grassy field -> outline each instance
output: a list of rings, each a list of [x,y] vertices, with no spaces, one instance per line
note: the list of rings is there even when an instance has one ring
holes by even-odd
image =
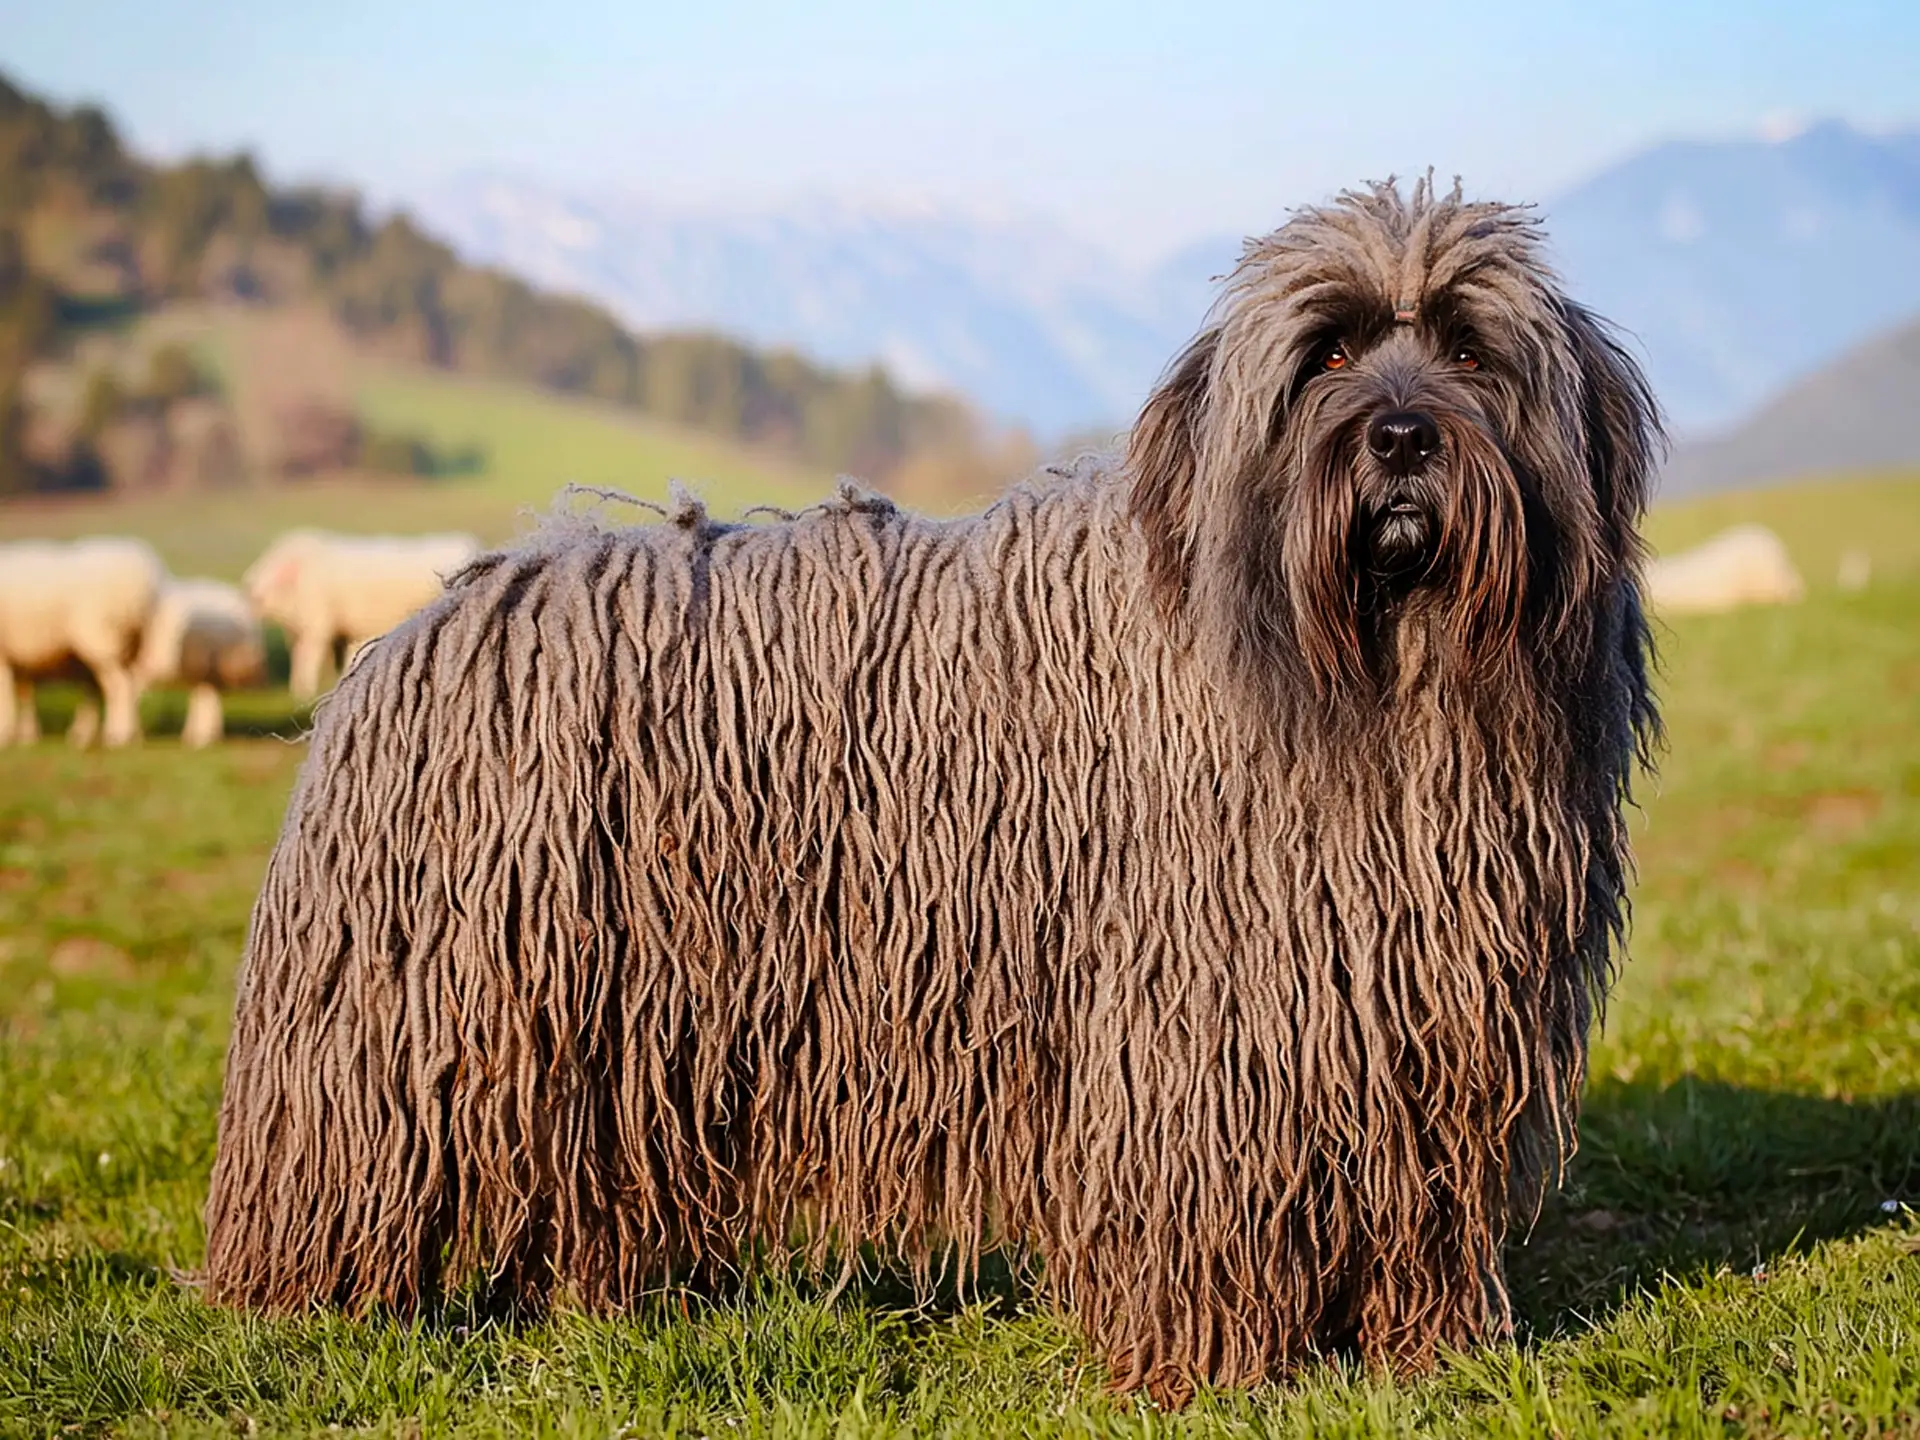
[[[1113,1434],[1920,1435],[1920,479],[1739,496],[1657,517],[1655,539],[1671,547],[1733,518],[1761,517],[1787,537],[1811,582],[1805,604],[1676,622],[1665,638],[1670,755],[1637,823],[1642,871],[1634,952],[1595,1055],[1582,1146],[1570,1186],[1510,1257],[1526,1333],[1410,1383],[1332,1367],[1253,1394],[1205,1395],[1178,1417],[1107,1396],[1069,1331],[1005,1286],[983,1303],[910,1308],[893,1285],[858,1286],[829,1306],[807,1284],[776,1276],[726,1304],[670,1301],[633,1318],[504,1325],[459,1310],[414,1328],[325,1317],[269,1323],[206,1309],[170,1275],[196,1262],[235,957],[300,749],[268,739],[192,755],[163,740],[122,755],[0,751],[0,1433],[297,1434],[334,1427],[386,1434],[891,1434],[904,1432]],[[1851,547],[1872,554],[1874,583],[1860,594],[1834,588],[1836,557]]]

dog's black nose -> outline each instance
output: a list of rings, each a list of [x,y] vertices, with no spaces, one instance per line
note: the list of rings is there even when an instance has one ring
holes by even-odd
[[[1392,475],[1405,476],[1413,473],[1440,448],[1441,440],[1437,425],[1428,414],[1402,410],[1375,417],[1368,429],[1368,443],[1372,452]]]

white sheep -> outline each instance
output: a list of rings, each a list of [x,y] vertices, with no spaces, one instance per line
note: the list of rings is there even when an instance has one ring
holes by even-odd
[[[479,542],[470,534],[448,533],[413,536],[349,536],[302,528],[282,535],[247,571],[242,585],[257,614],[285,628],[291,651],[291,690],[302,700],[318,694],[322,664],[338,642],[346,642],[343,669],[362,644],[388,631],[443,591],[444,579],[479,553]]]
[[[232,585],[209,579],[168,580],[150,617],[134,668],[140,686],[181,685],[189,686],[189,702],[181,739],[188,747],[203,747],[220,739],[224,729],[222,691],[263,683],[265,676],[265,649],[259,620],[245,596]]]
[[[1780,538],[1763,525],[1738,525],[1689,550],[1655,560],[1647,569],[1647,587],[1654,608],[1671,614],[1721,612],[1749,604],[1784,603],[1800,600],[1805,587]]]
[[[33,742],[40,736],[32,691],[35,681],[72,675],[91,681],[105,705],[104,729],[93,703],[83,704],[67,734],[73,743],[86,746],[99,734],[107,746],[121,746],[139,738],[139,684],[131,664],[167,573],[157,554],[142,541],[119,537],[92,537],[69,542],[27,541],[0,544],[0,744]]]

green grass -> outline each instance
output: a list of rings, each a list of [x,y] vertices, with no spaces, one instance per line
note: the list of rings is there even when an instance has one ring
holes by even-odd
[[[1920,481],[1743,496],[1657,518],[1655,537],[1670,545],[1733,518],[1764,518],[1806,557],[1871,545],[1875,583],[1845,595],[1811,559],[1806,603],[1675,622],[1665,639],[1670,753],[1637,821],[1642,871],[1634,951],[1594,1058],[1582,1147],[1569,1187],[1510,1256],[1524,1335],[1409,1382],[1333,1366],[1253,1394],[1205,1395],[1179,1417],[1108,1396],[1072,1333],[1004,1283],[980,1301],[912,1307],[896,1285],[857,1285],[829,1306],[808,1284],[777,1274],[725,1304],[667,1301],[634,1318],[505,1325],[459,1308],[417,1328],[328,1316],[273,1323],[205,1309],[169,1272],[196,1262],[234,960],[300,749],[268,739],[190,755],[163,739],[132,753],[0,752],[0,1433],[298,1434],[335,1427],[386,1434],[809,1433],[1748,1435],[1920,1434],[1920,1056]]]
[[[692,484],[717,509],[735,511],[755,503],[804,503],[823,494],[832,479],[692,432],[679,431],[608,404],[556,396],[519,385],[461,378],[403,366],[368,366],[360,388],[362,414],[377,427],[423,432],[435,444],[451,447],[477,442],[488,452],[487,490],[503,500],[544,506],[563,483],[617,487],[654,498],[663,497],[670,477]]]

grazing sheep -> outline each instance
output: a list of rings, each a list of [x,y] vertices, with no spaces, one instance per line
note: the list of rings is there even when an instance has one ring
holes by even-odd
[[[75,745],[89,745],[98,734],[107,746],[121,746],[139,738],[138,683],[131,666],[166,573],[156,553],[139,539],[94,537],[69,542],[29,541],[0,544],[0,743],[30,743],[39,737],[33,690],[35,680],[72,676],[92,683],[105,707],[104,728],[91,700],[83,705],[67,734]]]
[[[232,585],[209,579],[168,580],[145,629],[134,671],[142,688],[160,685],[189,686],[189,702],[181,741],[197,749],[220,740],[224,730],[223,691],[261,684],[265,677],[265,652],[260,623],[245,596]]]
[[[1019,486],[981,515],[936,522],[856,491],[774,524],[720,525],[689,503],[666,525],[563,524],[467,567],[444,596],[369,648],[323,708],[247,939],[209,1198],[205,1293],[216,1302],[297,1311],[319,1303],[413,1311],[479,1276],[500,1300],[618,1308],[679,1282],[711,1287],[801,1234],[815,1264],[870,1244],[916,1268],[1022,1246],[1120,1383],[1178,1400],[1197,1381],[1251,1383],[1340,1348],[1409,1368],[1511,1328],[1502,1254],[1510,1216],[1531,1214],[1571,1150],[1588,1041],[1626,926],[1627,791],[1656,729],[1637,579],[1658,422],[1643,378],[1597,320],[1558,292],[1526,213],[1419,189],[1352,194],[1249,246],[1212,319],[1147,403],[1126,454]]]
[[[1653,609],[1670,614],[1723,612],[1750,604],[1797,602],[1804,594],[1803,582],[1779,537],[1761,524],[1743,524],[1724,531],[1690,550],[1653,560],[1647,568],[1647,587]]]
[[[1835,581],[1841,590],[1851,593],[1856,593],[1866,589],[1871,581],[1872,571],[1872,561],[1869,552],[1851,548],[1840,557]]]
[[[302,700],[319,694],[322,665],[338,643],[344,642],[343,670],[361,645],[389,630],[441,593],[446,579],[479,553],[476,538],[461,532],[415,536],[350,536],[303,528],[281,535],[248,570],[241,585],[258,614],[287,630],[291,652],[291,690]]]

